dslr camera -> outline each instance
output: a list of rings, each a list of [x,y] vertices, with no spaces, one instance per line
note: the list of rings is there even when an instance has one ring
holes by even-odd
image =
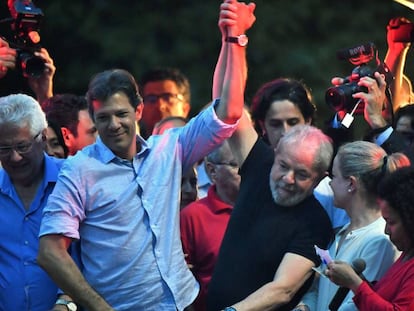
[[[10,47],[16,49],[17,53],[16,65],[21,70],[24,77],[37,77],[41,75],[45,68],[44,60],[34,54],[35,51],[39,51],[41,47],[39,34],[41,21],[43,17],[43,13],[42,10],[36,7],[31,0],[17,0],[13,1],[9,0],[8,4],[11,17],[11,36],[13,37],[8,40]]]
[[[392,82],[394,78],[386,64],[381,62],[378,57],[378,53],[374,44],[372,43],[359,45],[351,48],[341,50],[337,52],[337,57],[342,60],[346,59],[356,66],[352,71],[351,75],[344,78],[343,84],[329,88],[325,94],[325,102],[336,111],[342,111],[359,113],[359,114],[363,113],[364,108],[361,104],[356,110],[354,109],[358,100],[352,97],[353,94],[360,92],[368,92],[367,88],[358,86],[359,79],[366,76],[374,78],[374,73],[378,72],[385,75],[385,79],[388,86]],[[371,67],[368,63],[375,58],[375,66]]]

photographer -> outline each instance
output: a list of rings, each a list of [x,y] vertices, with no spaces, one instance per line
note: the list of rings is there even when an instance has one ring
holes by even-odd
[[[53,95],[53,77],[56,70],[52,59],[46,49],[40,46],[40,38],[39,33],[40,21],[43,15],[40,9],[36,8],[32,2],[24,3],[19,0],[8,0],[8,7],[11,17],[3,18],[0,25],[0,79],[6,77],[0,84],[0,95],[8,95],[12,93],[29,93],[33,92],[39,103],[41,103]],[[30,14],[31,10],[35,13]]]
[[[375,72],[373,78],[368,76],[362,77],[358,82],[358,86],[366,88],[367,92],[358,92],[352,95],[353,98],[361,99],[361,105],[363,105],[363,116],[370,128],[369,133],[365,136],[365,140],[371,141],[382,147],[388,154],[396,152],[404,152],[410,159],[411,163],[413,163],[414,157],[414,150],[406,146],[404,138],[401,134],[394,130],[392,120],[388,119],[387,111],[384,107],[387,100],[385,94],[387,86],[384,75],[377,72]],[[332,78],[332,84],[337,85],[341,85],[343,82],[343,78]],[[342,118],[346,113],[346,111],[339,111],[336,117]],[[341,119],[336,121],[342,121]]]
[[[45,67],[43,73],[39,76],[27,76],[27,82],[30,88],[34,93],[39,103],[41,103],[45,100],[53,96],[53,77],[57,68],[54,65],[53,60],[50,56],[48,52],[45,48],[41,48],[39,52],[34,52],[34,55],[43,59]],[[9,47],[8,42],[0,38],[0,79],[6,77],[10,71],[16,69],[16,50]],[[14,93],[16,90],[9,89],[5,91],[7,94]],[[17,72],[12,74],[22,74]],[[18,87],[21,88],[22,86]]]
[[[387,86],[385,79],[385,76],[375,71],[374,77],[365,76],[360,78],[357,83],[358,87],[365,87],[367,90],[367,92],[358,92],[351,95],[355,99],[360,99],[361,101],[360,105],[364,107],[363,112],[364,118],[372,130],[376,130],[382,128],[388,124],[383,114],[384,110],[384,102],[386,101],[385,90]],[[343,85],[344,79],[336,77],[332,79],[332,85]],[[344,111],[339,111],[337,116],[343,116],[348,112]]]

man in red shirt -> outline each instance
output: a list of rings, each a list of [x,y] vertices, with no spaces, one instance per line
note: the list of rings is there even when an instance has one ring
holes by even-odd
[[[208,190],[207,196],[190,204],[181,210],[180,217],[181,238],[187,261],[192,267],[192,271],[196,278],[200,284],[200,292],[196,300],[193,305],[196,311],[201,311],[206,310],[206,297],[208,284],[211,278],[220,247],[239,189],[240,182],[239,167],[232,153],[227,141],[225,141],[220,147],[208,155],[205,160],[206,170],[213,183]]]

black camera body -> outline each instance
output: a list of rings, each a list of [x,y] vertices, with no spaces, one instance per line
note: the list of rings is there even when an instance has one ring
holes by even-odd
[[[15,0],[9,8],[11,14],[13,19],[11,25],[13,39],[9,41],[10,47],[16,49],[17,53],[17,66],[22,70],[22,74],[26,77],[37,77],[41,75],[45,68],[44,60],[34,54],[35,51],[39,51],[41,47],[39,34],[41,21],[43,17],[43,13],[41,9],[37,8],[31,0]]]
[[[385,63],[380,62],[378,58],[375,46],[373,43],[366,44],[338,51],[337,55],[339,59],[348,59],[353,64],[357,65],[352,71],[351,75],[345,78],[343,84],[329,88],[325,94],[325,102],[336,111],[341,111],[352,112],[358,100],[352,97],[352,95],[359,92],[367,92],[367,89],[358,85],[359,80],[363,77],[369,77],[374,78],[374,73],[378,72],[385,75],[385,79],[388,86],[392,82],[394,78],[391,72]],[[376,54],[376,66],[372,67],[368,65],[368,62],[374,58]],[[364,109],[363,105],[360,105],[359,109],[354,111],[356,113],[362,113]]]

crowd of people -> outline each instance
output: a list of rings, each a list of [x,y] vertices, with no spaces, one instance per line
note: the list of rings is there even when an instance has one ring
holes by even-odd
[[[21,93],[0,97],[0,280],[0,310],[60,311],[149,310],[225,311],[286,310],[316,311],[335,310],[414,310],[414,191],[413,99],[410,81],[403,70],[410,43],[397,40],[399,25],[411,23],[405,18],[391,19],[387,29],[388,50],[384,62],[396,78],[391,82],[380,72],[360,77],[352,97],[361,103],[361,112],[370,129],[363,139],[345,135],[350,111],[337,111],[324,129],[314,126],[317,110],[310,90],[303,81],[283,76],[262,84],[249,104],[245,102],[244,93],[248,77],[246,50],[249,46],[246,33],[255,23],[256,4],[225,0],[219,7],[218,27],[221,35],[221,46],[213,77],[211,102],[189,120],[191,102],[190,81],[178,68],[156,68],[144,73],[139,81],[125,69],[104,69],[91,77],[86,94],[53,93],[53,79],[57,69],[45,47],[33,53],[45,63],[42,75],[26,77],[35,97]],[[16,50],[0,37],[0,80],[16,68]],[[332,78],[333,86],[347,83],[341,78]],[[363,263],[363,267],[356,267],[355,262]]]

